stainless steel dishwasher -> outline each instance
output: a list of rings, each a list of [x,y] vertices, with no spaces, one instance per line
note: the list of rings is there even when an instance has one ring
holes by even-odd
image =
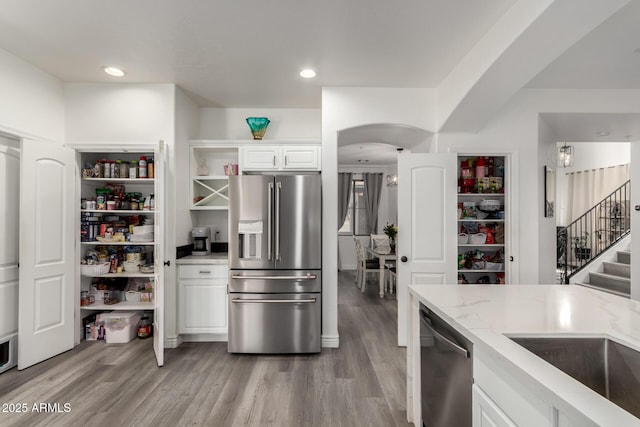
[[[472,343],[452,327],[422,304],[420,311],[421,375],[421,400],[423,425],[427,427],[459,427],[472,426],[472,386],[473,382],[472,351]]]

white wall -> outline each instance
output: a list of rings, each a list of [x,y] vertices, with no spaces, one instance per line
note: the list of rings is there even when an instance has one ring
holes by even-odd
[[[626,90],[558,90],[522,89],[482,130],[475,134],[440,134],[438,140],[438,151],[463,151],[475,148],[491,151],[495,148],[512,151],[519,159],[515,167],[515,174],[512,190],[518,198],[515,208],[518,212],[513,216],[512,230],[517,239],[513,248],[519,273],[513,278],[515,283],[541,283],[540,270],[552,267],[539,267],[539,262],[547,262],[540,259],[541,247],[552,247],[555,241],[555,231],[547,233],[547,227],[541,231],[543,195],[542,159],[549,148],[548,141],[539,141],[539,113],[640,113],[640,91]]]
[[[191,177],[190,168],[189,140],[194,138],[198,134],[200,121],[200,109],[186,94],[181,88],[176,89],[176,121],[175,150],[175,168],[176,172],[175,187],[175,225],[176,247],[191,243],[190,233],[193,226],[198,225],[193,223],[190,208],[191,201],[190,196]]]
[[[62,142],[65,136],[64,125],[64,100],[63,85],[61,81],[5,51],[0,49],[0,111],[0,130],[23,137],[28,136],[40,139]]]
[[[176,293],[175,242],[175,217],[176,198],[175,179],[181,172],[176,171],[175,125],[176,121],[176,87],[171,84],[100,84],[68,83],[64,85],[66,100],[66,122],[67,142],[93,144],[157,142],[162,139],[165,143],[167,163],[165,173],[167,196],[165,214],[165,259],[170,261],[170,266],[165,268],[165,305],[164,318],[165,346],[174,347],[177,343],[176,309],[177,305]]]
[[[574,148],[574,165],[566,168],[556,168],[556,187],[557,201],[556,212],[556,225],[565,225],[568,220],[566,212],[568,201],[568,173],[620,165],[629,163],[631,158],[631,150],[630,143],[610,142],[578,142],[576,143],[570,143]],[[557,145],[560,146],[565,142],[558,142]]]
[[[435,127],[435,91],[426,89],[348,88],[332,87],[324,87],[322,93],[322,144],[323,184],[324,194],[330,196],[324,198],[323,207],[323,282],[323,342],[325,346],[339,346],[337,309],[338,299],[337,281],[338,261],[336,254],[338,243],[337,197],[329,197],[337,194],[338,152],[338,131],[356,126],[378,123],[390,123],[407,125],[433,131]]]
[[[197,139],[252,139],[252,134],[246,121],[246,117],[267,117],[270,121],[263,139],[312,139],[321,140],[321,109],[273,109],[233,108],[201,108],[200,113],[200,127]]]
[[[61,81],[5,51],[0,49],[0,132],[12,136],[10,140],[0,135],[0,144],[7,145],[19,150],[19,138],[29,138],[53,141],[60,143],[64,141],[64,103],[63,86]],[[0,167],[4,172],[2,177],[3,183],[10,183],[14,190],[2,195],[4,201],[11,205],[8,209],[2,206],[5,223],[0,226],[12,227],[0,239],[8,239],[0,250],[0,258],[7,262],[17,260],[18,244],[17,240],[18,231],[15,226],[18,217],[17,206],[19,194],[19,165],[12,162],[6,162]],[[15,335],[18,328],[18,278],[11,282],[12,277],[5,277],[6,282],[0,293],[0,335],[4,338],[13,334],[11,349],[10,360],[14,362],[17,352]]]
[[[640,229],[640,211],[635,209],[640,203],[640,185],[631,185],[631,228],[636,230]],[[640,284],[637,283],[640,276],[640,263],[635,261],[632,254],[631,271],[631,298],[635,300],[640,300]],[[636,232],[631,234],[631,253],[636,254],[635,259],[637,261],[640,251],[640,233]],[[640,142],[636,141],[631,144],[631,155],[632,161],[640,162]],[[631,182],[640,183],[640,167],[632,168],[630,172],[631,176]]]
[[[537,197],[540,201],[539,208],[542,213],[538,216],[539,224],[539,234],[545,236],[556,235],[556,217],[558,213],[554,211],[554,217],[544,217],[545,197],[545,176],[544,167],[548,166],[555,171],[555,163],[557,162],[556,139],[551,127],[547,125],[544,121],[540,120],[538,124],[539,153],[538,160],[540,171],[540,184],[538,188]],[[538,281],[541,283],[556,283],[556,266],[557,262],[556,239],[541,239],[538,249],[539,266],[538,273]],[[554,202],[554,210],[557,209],[557,196]]]

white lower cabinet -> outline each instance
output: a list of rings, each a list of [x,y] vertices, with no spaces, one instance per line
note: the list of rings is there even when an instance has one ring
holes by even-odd
[[[517,369],[503,359],[476,348],[474,354],[473,417],[473,427],[497,426],[544,427],[596,427],[596,424],[589,420],[582,414],[567,407],[535,384],[535,380],[527,381],[517,375]]]
[[[179,334],[215,334],[210,340],[225,339],[228,332],[227,295],[228,265],[196,264],[178,265],[179,311]]]
[[[473,385],[472,395],[473,403],[472,418],[474,427],[516,427],[516,425],[482,390],[479,386]]]

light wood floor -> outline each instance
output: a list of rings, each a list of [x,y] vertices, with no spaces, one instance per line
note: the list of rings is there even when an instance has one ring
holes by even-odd
[[[13,369],[0,375],[0,426],[184,426],[188,425],[237,426],[406,426],[405,348],[396,347],[396,296],[377,297],[377,282],[372,275],[364,295],[355,287],[353,271],[339,274],[339,349],[323,349],[319,355],[298,356],[242,355],[227,354],[226,343],[184,343],[175,349],[166,349],[164,367],[156,367],[150,340],[137,340],[125,345],[109,345],[93,342],[83,343],[71,351],[22,371]],[[32,412],[34,403],[59,404],[61,413]],[[11,404],[23,404],[28,407],[27,413],[7,413]],[[65,403],[70,404],[70,412],[63,412]]]

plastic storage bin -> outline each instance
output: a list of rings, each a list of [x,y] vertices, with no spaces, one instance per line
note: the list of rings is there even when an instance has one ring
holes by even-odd
[[[137,335],[137,327],[143,313],[140,311],[117,311],[113,312],[100,314],[100,321],[104,321],[105,326],[106,338],[106,343],[127,343],[133,340]]]

